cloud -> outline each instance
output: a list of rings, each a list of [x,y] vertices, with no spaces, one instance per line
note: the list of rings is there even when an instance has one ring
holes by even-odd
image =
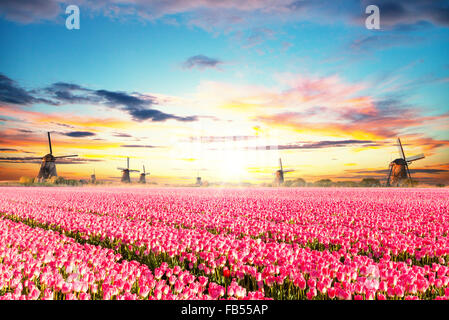
[[[389,27],[408,25],[412,25],[421,22],[428,22],[440,26],[449,27],[449,5],[447,1],[437,1],[415,0],[402,1],[382,0],[378,0],[376,3],[380,9],[381,21],[381,25],[385,25]],[[363,0],[362,3],[365,7],[373,2],[370,0]]]
[[[298,143],[291,145],[281,145],[277,148],[281,150],[286,149],[317,149],[335,147],[347,147],[351,146],[368,147],[377,146],[381,145],[381,143],[368,140],[339,140],[335,141],[323,141],[303,143]]]
[[[173,119],[179,121],[188,122],[197,120],[197,116],[180,117],[175,115],[166,113],[153,109],[126,108],[127,110],[134,120],[139,121],[147,120],[149,119],[157,122],[164,121],[169,119]]]
[[[278,84],[269,87],[249,85],[238,85],[230,83],[207,81],[200,84],[194,97],[206,106],[211,106],[242,114],[250,120],[264,124],[273,129],[281,129],[307,135],[326,136],[328,140],[338,139],[372,141],[376,143],[387,140],[391,141],[396,137],[404,132],[408,132],[407,136],[412,138],[414,145],[419,145],[429,151],[442,146],[447,146],[445,141],[429,138],[424,142],[426,133],[414,137],[409,132],[426,132],[423,126],[443,126],[449,119],[449,113],[426,115],[426,109],[422,106],[410,104],[406,96],[387,94],[378,98],[371,94],[375,85],[366,82],[352,83],[345,80],[338,75],[320,76],[301,74],[284,73],[273,76]],[[286,146],[284,148],[293,148],[297,146]]]
[[[16,152],[20,150],[8,148],[0,148],[0,152]]]
[[[53,19],[61,13],[61,9],[59,3],[62,1],[52,0],[2,0],[0,3],[0,12],[6,19],[18,22],[25,23],[29,23],[41,20]]]
[[[159,103],[155,97],[138,93],[132,95],[125,92],[104,90],[93,90],[82,87],[76,84],[62,83],[57,83],[47,88],[46,87],[46,92],[51,93],[54,99],[62,99],[62,101],[69,103],[81,103],[100,104],[115,108],[119,108],[125,111],[132,116],[133,120],[138,121],[150,120],[158,122],[173,119],[179,121],[195,121],[197,116],[182,117],[167,113],[165,113],[155,109],[151,109],[152,106]],[[78,92],[78,95],[73,95],[72,92]],[[80,91],[85,95],[79,95]]]
[[[113,136],[123,138],[132,138],[133,136],[129,134],[121,133],[117,133],[113,134]]]
[[[424,41],[426,39],[422,37],[400,34],[383,34],[379,35],[374,35],[366,36],[353,40],[351,44],[350,43],[350,48],[356,51],[356,52],[363,51],[363,52],[372,51],[380,49],[385,49],[398,46],[403,47],[408,46],[412,46]]]
[[[18,129],[16,130],[22,133],[33,133],[33,131],[32,130],[22,129]]]
[[[72,131],[74,132],[60,133],[62,134],[69,137],[87,137],[96,135],[95,133],[86,131]]]
[[[89,89],[73,83],[57,82],[43,89],[37,89],[30,91],[21,88],[12,80],[5,76],[0,74],[0,102],[4,102],[8,104],[29,105],[36,103],[43,103],[52,105],[75,104],[89,104],[106,106],[112,108],[117,108],[126,112],[136,121],[140,121],[149,120],[157,122],[164,121],[171,119],[184,122],[196,121],[198,116],[179,116],[164,112],[151,108],[155,105],[160,105],[156,97],[139,93],[130,94],[120,91],[111,91],[103,89],[97,90]],[[59,121],[58,125],[69,126],[68,124],[63,124]]]
[[[355,25],[363,25],[366,18],[365,9],[368,5],[373,4],[372,0],[349,0],[344,2],[329,0],[281,0],[277,1],[265,0],[242,1],[236,0],[219,1],[213,0],[170,0],[158,1],[136,0],[120,0],[84,1],[78,0],[82,10],[89,10],[95,13],[99,13],[110,18],[137,18],[142,20],[153,21],[160,20],[167,23],[186,23],[191,26],[196,26],[209,31],[218,29],[227,32],[238,27],[243,28],[249,24],[264,26],[269,21],[277,20],[282,21],[289,20],[297,22],[306,21],[314,21],[334,23],[339,22]],[[445,27],[449,27],[449,7],[447,1],[412,0],[406,1],[378,0],[374,3],[380,7],[381,28],[393,28],[397,26],[413,25],[422,21]],[[59,16],[65,7],[75,2],[68,0],[5,0],[0,2],[0,11],[6,19],[26,23],[44,20],[52,20]]]
[[[237,31],[233,34],[233,38],[237,40],[243,44],[243,48],[252,48],[257,46],[268,40],[272,40],[275,39],[276,32],[272,29],[265,27],[256,27],[249,29],[249,31]],[[293,44],[287,42],[283,42],[282,47],[283,50],[289,49],[287,48]]]
[[[208,57],[203,55],[197,55],[189,58],[183,63],[183,67],[187,69],[191,69],[195,68],[203,70],[204,69],[218,69],[221,64],[222,66],[223,62],[217,59]]]
[[[364,26],[365,20],[367,16],[364,9],[369,5],[375,5],[379,7],[380,13],[380,21],[382,29],[393,29],[410,25],[414,25],[425,22],[438,26],[449,27],[449,3],[445,0],[436,1],[418,0],[399,1],[389,0],[377,0],[373,2],[372,0],[351,0],[341,3],[337,1],[327,0],[303,1],[299,0],[292,3],[286,7],[293,12],[296,12],[299,19],[310,19],[323,21],[328,20],[334,22],[337,20],[347,24],[359,25]]]
[[[54,121],[50,122],[50,123],[60,126],[68,128],[75,128],[75,126],[71,125],[70,125],[63,123],[53,122]]]
[[[22,150],[11,148],[0,148],[0,152],[7,153],[23,153],[34,154],[34,152],[30,152]]]
[[[192,136],[188,138],[188,141],[191,142],[212,143],[220,142],[241,141],[256,139],[259,137],[255,136],[245,136],[239,135],[241,136]]]
[[[68,104],[83,103],[92,103],[94,104],[100,102],[100,98],[99,98],[92,94],[93,92],[92,90],[79,86],[79,85],[61,82],[57,82],[48,87],[44,89],[44,92],[50,94],[50,96],[61,104],[68,103]]]
[[[122,145],[119,147],[132,148],[159,148],[158,146],[146,145]]]
[[[4,75],[0,73],[0,102],[3,102],[7,104],[24,105],[29,105],[33,103],[42,103],[55,104],[52,101],[44,99],[34,97],[30,92],[18,86],[16,82]]]
[[[380,142],[376,142],[369,140],[337,140],[333,141],[328,141],[306,142],[298,142],[290,144],[282,145],[270,145],[249,147],[245,147],[245,149],[252,150],[281,150],[304,149],[318,149],[336,147],[350,147],[354,146],[363,147],[368,147],[379,146],[383,144]]]
[[[361,116],[359,120],[354,120],[355,114],[345,119],[341,113],[339,121],[330,121],[323,115],[322,120],[313,122],[304,117],[299,113],[281,113],[273,115],[259,116],[257,120],[273,127],[289,129],[299,133],[324,135],[338,137],[348,137],[362,139],[367,139],[375,141],[389,139],[393,139],[399,135],[401,131],[411,127],[418,127],[425,123],[428,125],[433,122],[447,119],[448,115],[432,116],[421,116],[411,110],[395,115],[386,115],[378,114],[371,116]],[[437,148],[443,145],[447,145],[447,141],[430,139],[421,145],[417,140],[415,144],[425,147]]]

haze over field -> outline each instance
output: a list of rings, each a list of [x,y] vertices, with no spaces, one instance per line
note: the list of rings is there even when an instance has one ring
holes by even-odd
[[[0,4],[0,180],[16,180],[23,176],[37,176],[40,160],[27,160],[17,163],[17,158],[42,156],[48,152],[46,131],[52,132],[53,153],[57,155],[76,154],[80,156],[58,163],[58,175],[74,178],[87,178],[95,168],[97,179],[119,180],[121,173],[115,168],[124,166],[129,155],[131,168],[141,170],[143,164],[151,174],[148,179],[160,183],[193,183],[198,171],[205,181],[245,182],[256,183],[271,182],[281,156],[285,169],[294,169],[285,179],[303,178],[308,181],[328,178],[334,180],[360,180],[367,177],[385,179],[389,162],[398,157],[395,137],[400,136],[407,155],[424,153],[426,158],[410,165],[413,177],[423,183],[449,183],[449,59],[449,1],[374,1],[380,8],[381,30],[368,30],[365,26],[365,7],[373,1],[294,1],[197,1],[83,1],[44,0],[37,2],[8,0]],[[65,8],[71,4],[80,5],[80,30],[67,30]]]

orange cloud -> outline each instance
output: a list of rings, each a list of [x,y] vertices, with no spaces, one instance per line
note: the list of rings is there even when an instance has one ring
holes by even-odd
[[[53,124],[57,123],[69,126],[94,129],[99,127],[102,128],[124,128],[131,127],[136,124],[132,121],[126,121],[121,119],[97,117],[86,115],[81,116],[73,113],[53,113],[49,114],[30,110],[16,106],[0,105],[0,115],[18,118],[19,120],[23,120],[30,123],[41,124]]]

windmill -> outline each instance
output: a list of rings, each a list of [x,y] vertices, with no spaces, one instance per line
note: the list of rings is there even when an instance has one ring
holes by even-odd
[[[39,172],[37,177],[38,181],[42,181],[46,179],[48,179],[55,176],[56,177],[57,175],[55,163],[56,159],[66,158],[71,157],[75,157],[78,155],[54,156],[53,157],[52,150],[50,132],[47,132],[48,137],[49,149],[49,153],[42,157],[34,158],[26,158],[27,160],[42,159],[42,160]]]
[[[94,168],[93,174],[91,176],[91,183],[94,184],[96,183],[96,179],[95,170]]]
[[[118,167],[117,169],[122,171],[122,175],[121,182],[125,183],[129,183],[131,182],[129,173],[132,172],[140,172],[137,170],[129,169],[129,157],[127,157],[127,168],[122,168]]]
[[[196,185],[200,186],[202,185],[202,181],[200,176],[199,175],[199,170],[197,173],[196,181]]]
[[[422,159],[425,157],[424,154],[420,154],[406,158],[399,136],[397,139],[398,145],[399,153],[401,157],[396,159],[391,162],[389,166],[390,168],[387,180],[387,186],[398,186],[402,184],[406,179],[411,185],[412,179],[411,181],[411,176],[408,165],[414,161]]]
[[[279,186],[283,184],[284,182],[284,173],[295,171],[290,169],[288,170],[283,170],[282,163],[282,161],[280,157],[279,160],[280,169],[275,172],[275,183]]]
[[[140,174],[139,183],[141,183],[145,184],[146,182],[146,175],[150,175],[150,173],[146,173],[144,164],[143,167],[143,173]]]

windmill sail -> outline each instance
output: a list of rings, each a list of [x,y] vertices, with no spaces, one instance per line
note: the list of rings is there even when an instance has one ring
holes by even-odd
[[[65,156],[57,156],[53,157],[56,159],[57,158],[65,158],[72,157],[76,157],[79,155],[67,155]]]
[[[421,154],[417,155],[405,158],[405,159],[407,162],[411,162],[425,158],[424,154]]]
[[[401,142],[399,136],[397,140],[398,144],[399,153],[401,157],[401,158],[405,160],[406,157],[405,156]]]
[[[49,148],[50,154],[52,154],[52,148],[51,143],[50,132],[47,132],[48,136]]]

